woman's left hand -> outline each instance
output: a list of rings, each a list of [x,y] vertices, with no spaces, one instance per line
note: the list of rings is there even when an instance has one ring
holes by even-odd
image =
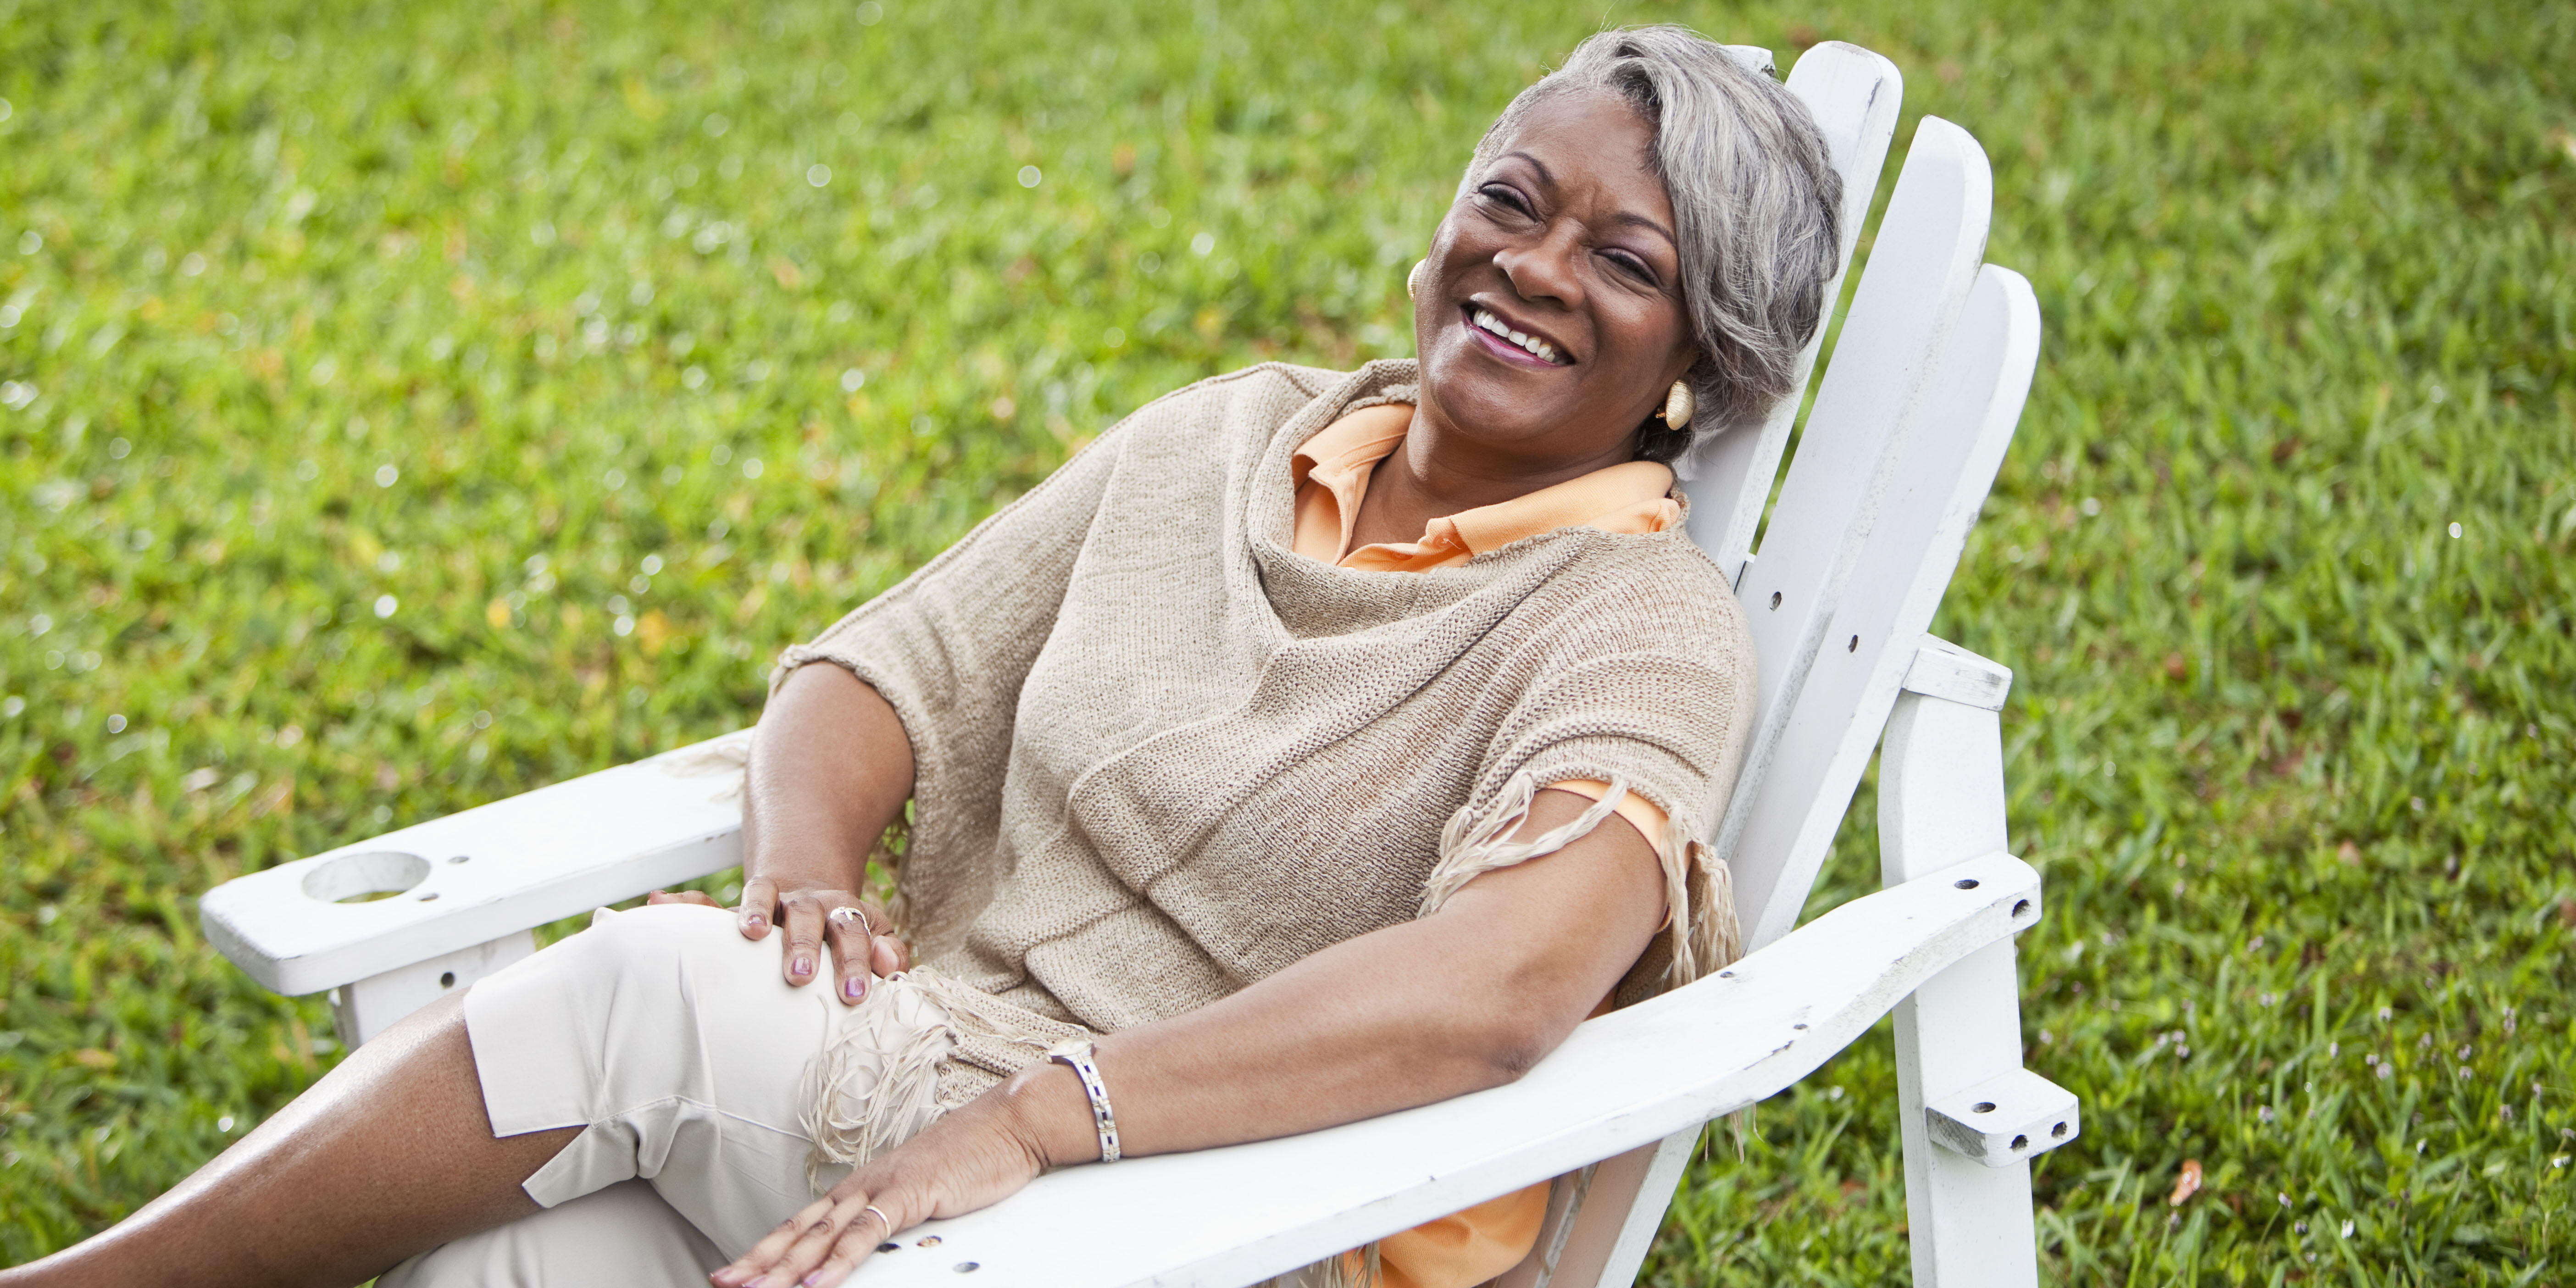
[[[774,880],[756,877],[745,883],[742,906],[730,910],[746,939],[763,940],[774,928],[784,933],[782,965],[787,983],[800,987],[813,982],[824,963],[822,949],[827,942],[838,982],[833,991],[844,1005],[855,1006],[869,993],[871,979],[889,978],[911,968],[910,945],[889,932],[885,915],[852,891],[805,887],[780,893]],[[646,898],[649,905],[684,903],[722,909],[723,905],[703,892],[654,890]]]
[[[1031,1069],[936,1122],[902,1146],[850,1174],[820,1199],[788,1218],[739,1259],[709,1276],[721,1288],[828,1287],[840,1283],[881,1244],[922,1221],[963,1215],[1007,1198],[1055,1163],[1089,1157],[1082,1142],[1089,1138],[1089,1113],[1071,1072],[1051,1064]]]

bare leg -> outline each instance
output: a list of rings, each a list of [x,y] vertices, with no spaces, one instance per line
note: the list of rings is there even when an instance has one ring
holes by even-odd
[[[351,1285],[383,1272],[410,1255],[539,1210],[519,1185],[579,1134],[572,1128],[493,1138],[462,1014],[461,990],[395,1025],[222,1155],[115,1227],[77,1246],[15,1270],[0,1271],[0,1288],[151,1283],[178,1285]]]

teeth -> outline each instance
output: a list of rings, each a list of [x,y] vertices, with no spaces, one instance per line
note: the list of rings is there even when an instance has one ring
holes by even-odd
[[[1551,363],[1558,361],[1554,348],[1545,341],[1511,329],[1495,315],[1479,308],[1471,315],[1474,325],[1495,335],[1504,338]]]

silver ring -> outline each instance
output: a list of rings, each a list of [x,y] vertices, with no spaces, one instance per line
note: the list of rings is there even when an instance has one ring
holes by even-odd
[[[871,1204],[863,1208],[862,1216],[874,1214],[884,1229],[882,1237],[890,1237],[893,1231],[890,1220],[884,1213]]]
[[[868,928],[864,911],[858,907],[846,905],[833,910],[826,919],[836,925],[846,925],[853,921],[858,922],[863,930]]]

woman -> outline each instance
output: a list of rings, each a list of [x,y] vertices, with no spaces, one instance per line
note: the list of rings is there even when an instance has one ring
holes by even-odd
[[[730,916],[684,898],[617,915],[400,1024],[209,1166],[117,1228],[0,1283],[575,1283],[834,1284],[893,1232],[999,1201],[1047,1168],[1302,1133],[1511,1081],[1596,1011],[1690,980],[1730,955],[1723,880],[1698,844],[1723,807],[1752,703],[1752,658],[1728,586],[1683,535],[1669,461],[1786,396],[1834,259],[1837,186],[1816,128],[1783,89],[1683,29],[1596,35],[1497,120],[1412,280],[1419,359],[1339,374],[1269,364],[1197,384],[1142,409],[924,569],[783,659],[748,768],[745,902]],[[1320,1266],[1310,1275],[1466,1286],[1526,1254],[1545,1199],[1539,1186]],[[859,899],[866,852],[909,798],[916,809],[896,920]]]

